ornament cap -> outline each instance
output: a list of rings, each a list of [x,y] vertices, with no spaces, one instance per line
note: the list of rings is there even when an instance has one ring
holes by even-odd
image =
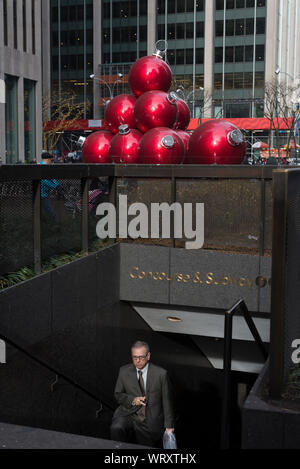
[[[174,92],[172,90],[172,93],[171,91],[167,97],[168,101],[172,104],[175,104],[178,100],[179,99],[178,95]]]
[[[233,146],[237,146],[243,143],[243,136],[242,132],[238,129],[236,129],[227,134],[228,143]]]
[[[167,41],[163,40],[160,40],[156,42],[155,47],[155,51],[152,55],[162,59],[165,57],[168,48],[168,44]]]
[[[167,135],[163,137],[161,143],[163,147],[167,149],[171,149],[174,145],[175,143],[174,139],[171,135]]]
[[[84,144],[87,139],[86,137],[82,136],[80,136],[77,142],[77,145],[81,148],[82,148]]]
[[[125,135],[130,133],[130,129],[128,125],[129,124],[122,124],[124,125],[120,125],[119,128],[119,132],[121,135]]]

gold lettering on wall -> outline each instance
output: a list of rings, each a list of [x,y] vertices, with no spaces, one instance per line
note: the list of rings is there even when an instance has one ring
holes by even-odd
[[[169,282],[174,280],[178,283],[187,284],[191,283],[195,285],[218,286],[234,286],[242,288],[250,288],[257,287],[262,288],[267,285],[270,286],[270,282],[266,279],[262,282],[253,281],[247,277],[243,276],[236,278],[230,275],[218,274],[211,272],[206,273],[196,272],[192,274],[190,273],[179,273],[169,274],[165,272],[156,272],[141,270],[139,266],[134,266],[130,269],[129,276],[130,278],[136,280],[153,280],[157,282],[165,281]]]

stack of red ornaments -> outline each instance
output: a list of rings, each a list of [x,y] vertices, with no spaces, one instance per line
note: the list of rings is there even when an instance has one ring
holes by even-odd
[[[171,69],[158,53],[151,56],[143,57],[134,63],[129,73],[129,84],[134,95],[121,94],[112,99],[108,104],[105,113],[105,123],[109,130],[96,132],[88,137],[83,146],[83,158],[85,162],[90,163],[154,164],[178,164],[182,163],[197,164],[236,164],[241,163],[245,153],[245,144],[243,136],[239,129],[232,124],[222,120],[217,120],[204,124],[197,128],[190,140],[190,133],[186,132],[190,122],[190,113],[188,105],[174,92],[170,92],[172,77]]]

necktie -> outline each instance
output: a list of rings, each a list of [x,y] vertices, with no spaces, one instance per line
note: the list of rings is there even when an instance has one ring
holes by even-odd
[[[145,391],[144,382],[142,374],[142,370],[138,371],[139,377],[139,385],[141,390],[142,396],[145,396]],[[146,409],[145,406],[141,406],[141,408],[137,411],[137,415],[140,421],[143,422],[145,419],[145,413]]]

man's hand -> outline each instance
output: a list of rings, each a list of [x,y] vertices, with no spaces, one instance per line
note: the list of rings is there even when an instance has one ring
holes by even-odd
[[[142,397],[135,397],[132,403],[133,405],[140,406],[138,405],[146,406],[146,397],[144,396]]]
[[[175,430],[175,428],[166,428],[166,433],[168,434],[169,433],[173,433]]]

